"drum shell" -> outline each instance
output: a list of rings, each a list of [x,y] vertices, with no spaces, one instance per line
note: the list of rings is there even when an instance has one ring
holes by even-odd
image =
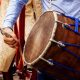
[[[79,75],[80,75],[79,71],[80,73],[80,63],[79,59],[76,58],[78,57],[76,57],[60,48],[60,46],[53,42],[51,42],[51,43],[46,51],[45,51],[43,56],[40,56],[43,58],[47,60],[53,59],[52,60],[57,62],[63,65],[56,64],[58,65],[54,64],[53,66],[50,65],[46,62],[40,58],[38,57],[39,58],[35,63],[31,64],[33,68],[36,68],[34,69],[39,70],[48,74],[52,76],[53,78],[53,76],[58,79],[61,80],[70,80],[74,79],[78,80],[80,79]],[[55,35],[55,37],[52,37],[53,39],[57,41],[61,41],[70,43],[75,44],[80,44],[80,36],[71,31],[66,29],[61,26],[63,26],[62,23],[58,23],[57,24],[57,29]],[[74,21],[70,19],[63,16],[58,16],[58,20],[63,22],[63,23],[74,24]],[[80,49],[78,48],[72,47],[68,46],[70,47],[66,47],[71,51],[73,51],[76,55],[80,56]],[[70,27],[73,29],[74,29],[74,27]],[[69,69],[74,69],[74,71],[72,70]],[[80,32],[80,27],[79,30]],[[66,67],[68,68],[65,68]]]

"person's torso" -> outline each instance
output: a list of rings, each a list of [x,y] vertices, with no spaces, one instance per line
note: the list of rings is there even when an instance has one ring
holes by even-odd
[[[50,9],[53,10],[63,13],[68,16],[73,16],[79,18],[80,18],[80,0],[42,0],[43,10],[44,12]]]

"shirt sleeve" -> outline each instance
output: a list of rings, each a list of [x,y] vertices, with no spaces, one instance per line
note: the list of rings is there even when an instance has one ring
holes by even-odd
[[[9,6],[7,10],[7,11],[3,24],[3,28],[7,27],[11,27],[12,28],[18,17],[23,7],[28,1],[29,0],[10,0]]]

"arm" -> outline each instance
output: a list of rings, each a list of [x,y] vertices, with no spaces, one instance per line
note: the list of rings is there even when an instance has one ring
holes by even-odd
[[[7,10],[7,12],[3,23],[3,32],[7,33],[3,35],[4,38],[4,42],[9,45],[10,47],[14,48],[15,47],[18,45],[18,40],[15,34],[10,28],[12,28],[17,19],[17,18],[19,15],[24,5],[27,3],[28,0],[10,0],[9,6]],[[6,35],[9,34],[9,36]],[[9,28],[9,27],[11,27]]]
[[[9,6],[7,10],[7,11],[3,24],[3,28],[7,27],[11,27],[12,29],[12,27],[16,21],[18,16],[19,16],[20,13],[23,7],[27,2],[29,0],[10,0]]]

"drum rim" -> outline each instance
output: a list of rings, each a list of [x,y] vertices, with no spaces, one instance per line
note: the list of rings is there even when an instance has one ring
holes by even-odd
[[[44,50],[42,53],[43,54],[38,55],[40,56],[38,57],[33,61],[30,63],[26,61],[24,56],[25,50],[25,45],[24,48],[23,55],[24,63],[31,66],[32,65],[37,62],[38,62],[39,59],[44,56],[45,53],[50,46],[51,45],[51,41],[49,41]],[[52,31],[52,34],[50,39],[52,40],[54,38],[57,27],[57,23],[56,22],[58,19],[57,12],[55,11],[49,11],[45,12],[42,14],[41,14],[40,18],[43,14],[48,13],[46,12],[52,12],[54,16],[54,21],[55,19],[54,23],[54,27]],[[37,20],[35,24],[36,24],[38,20]],[[39,18],[38,17],[38,19],[39,19]]]

